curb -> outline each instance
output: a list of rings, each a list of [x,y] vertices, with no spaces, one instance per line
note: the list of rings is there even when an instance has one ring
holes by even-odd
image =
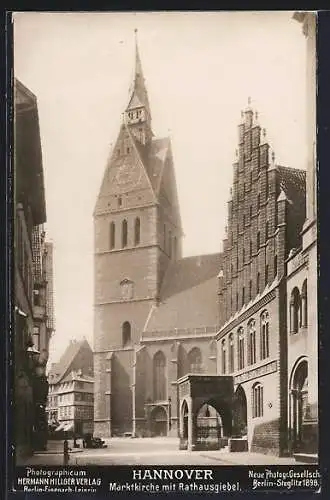
[[[53,451],[44,451],[46,452],[41,452],[35,453],[31,456],[35,457],[39,457],[51,455],[63,455],[63,452]],[[73,450],[69,452],[69,456],[70,455],[78,453],[82,453],[84,451],[81,449],[77,449],[79,450]]]

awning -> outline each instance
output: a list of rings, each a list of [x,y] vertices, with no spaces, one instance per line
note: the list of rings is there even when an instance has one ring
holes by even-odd
[[[64,432],[69,432],[67,431],[73,430],[74,426],[73,422],[69,422],[71,423],[66,424],[63,429]]]
[[[55,432],[62,430],[63,428],[66,424],[65,423],[61,423],[55,430]]]

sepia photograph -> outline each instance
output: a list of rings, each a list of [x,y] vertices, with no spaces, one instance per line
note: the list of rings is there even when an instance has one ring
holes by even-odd
[[[318,313],[317,298],[316,13],[296,11],[211,12],[13,12],[13,127],[15,311],[14,356],[14,434],[15,464],[20,467],[69,466],[134,466],[132,480],[163,480],[162,470],[168,471],[168,479],[179,480],[184,465],[207,483],[215,466],[301,466],[296,479],[281,488],[318,486],[318,473],[305,474],[307,466],[318,465]],[[249,476],[253,489],[279,487],[275,476]],[[210,467],[210,476],[200,477],[192,466]],[[227,490],[241,489],[233,479]],[[109,490],[122,491],[118,481]]]

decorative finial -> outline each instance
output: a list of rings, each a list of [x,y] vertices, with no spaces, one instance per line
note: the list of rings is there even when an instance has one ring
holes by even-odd
[[[248,97],[248,104],[250,107],[251,103],[251,97]]]
[[[134,30],[135,35],[136,34],[138,33],[138,29],[136,27]]]
[[[242,109],[241,114],[241,118],[245,117],[244,116],[244,113]]]
[[[275,161],[275,155],[274,151],[272,151],[271,157],[272,159],[273,164]]]
[[[238,148],[237,150],[236,148],[235,153],[236,159],[238,156]]]

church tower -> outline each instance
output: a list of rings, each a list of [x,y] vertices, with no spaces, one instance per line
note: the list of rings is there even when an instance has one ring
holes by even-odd
[[[95,434],[106,436],[132,431],[132,369],[134,361],[134,349],[138,344],[152,306],[158,301],[164,274],[170,262],[181,257],[182,230],[171,147],[169,138],[155,138],[152,131],[150,106],[135,31],[135,71],[127,106],[124,112],[118,136],[108,161],[94,211],[94,322]]]

